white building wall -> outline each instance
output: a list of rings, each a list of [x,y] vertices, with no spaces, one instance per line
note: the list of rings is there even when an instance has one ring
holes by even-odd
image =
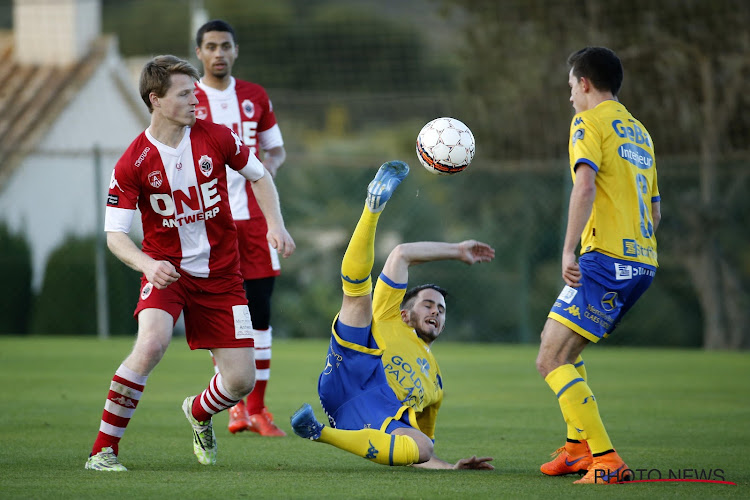
[[[147,125],[147,112],[144,104],[140,115],[127,103],[117,85],[111,69],[118,66],[118,58],[111,54],[62,113],[38,148],[23,161],[0,194],[0,219],[5,220],[13,232],[24,233],[32,248],[33,285],[36,290],[40,289],[47,260],[51,252],[62,243],[68,234],[85,236],[104,229],[97,224],[97,216],[103,218],[104,206],[110,178],[114,164],[130,143]],[[103,151],[100,169],[100,183],[96,186],[93,147],[98,144]],[[131,233],[135,240],[141,240],[140,221],[137,217],[137,225]]]

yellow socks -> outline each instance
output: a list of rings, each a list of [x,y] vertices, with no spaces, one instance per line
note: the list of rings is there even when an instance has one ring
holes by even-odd
[[[375,213],[371,212],[369,208],[365,207],[352,236],[342,261],[341,272],[344,295],[355,297],[364,296],[370,294],[372,290],[372,281],[370,275],[374,262],[374,239],[378,220],[381,212]]]
[[[419,450],[415,440],[405,435],[392,435],[379,430],[372,429],[352,430],[337,429],[325,426],[318,441],[326,443],[379,464],[395,466],[411,465],[419,460]]]
[[[587,382],[587,375],[586,368],[583,361],[581,356],[579,355],[575,361],[574,366],[583,380]],[[567,440],[580,440],[581,438],[578,432],[574,426],[567,424]]]
[[[548,374],[545,381],[557,396],[559,404],[566,422],[574,428],[579,440],[586,439],[593,455],[614,449],[602,422],[594,396],[586,381],[572,364],[566,364],[557,368]]]

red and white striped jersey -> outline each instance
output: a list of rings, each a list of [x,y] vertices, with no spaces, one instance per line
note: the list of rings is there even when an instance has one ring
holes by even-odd
[[[196,118],[225,125],[234,131],[258,158],[260,149],[266,150],[283,145],[283,139],[274,114],[272,104],[264,88],[260,85],[231,77],[230,85],[225,90],[217,90],[200,82],[196,82],[196,96],[199,102],[196,108]],[[250,184],[240,175],[228,170],[227,177],[230,204],[234,218],[238,220],[243,220],[264,217],[255,199]]]
[[[136,208],[140,208],[144,234],[142,251],[156,260],[168,260],[177,268],[195,277],[206,277],[239,272],[239,258],[236,231],[229,205],[226,180],[227,165],[234,170],[241,170],[247,167],[254,181],[266,174],[263,166],[234,133],[225,127],[198,119],[193,127],[187,127],[183,138],[177,148],[167,146],[154,139],[148,128],[134,140],[115,166],[110,183],[105,220],[105,232],[129,232]]]

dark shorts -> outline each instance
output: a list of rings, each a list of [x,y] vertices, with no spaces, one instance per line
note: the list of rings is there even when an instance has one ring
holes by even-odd
[[[389,432],[398,427],[418,427],[414,410],[398,400],[395,394],[388,384],[381,361],[382,352],[373,341],[370,331],[370,327],[358,328],[349,327],[335,321],[328,352],[325,367],[319,378],[318,388],[321,404],[328,417],[331,426],[339,429],[356,430],[367,428],[372,428]]]
[[[552,307],[548,317],[570,328],[575,332],[593,342],[597,342],[611,333],[625,314],[636,302],[651,284],[656,273],[656,268],[650,265],[611,257],[597,252],[589,252],[578,258],[582,276],[580,288],[565,286]]]

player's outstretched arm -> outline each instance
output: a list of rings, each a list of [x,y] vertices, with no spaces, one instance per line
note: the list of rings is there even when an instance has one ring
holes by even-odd
[[[426,241],[400,244],[390,253],[383,270],[384,274],[396,282],[404,283],[408,281],[408,270],[410,266],[432,261],[447,260],[458,260],[470,264],[492,261],[496,252],[490,245],[474,240],[467,240],[459,243],[433,242]]]
[[[280,208],[278,196],[275,185],[270,175],[265,175],[251,183],[252,189],[258,203],[266,219],[268,227],[267,239],[276,250],[285,258],[290,256],[294,251],[296,247],[294,241],[291,236],[286,230]]]
[[[180,278],[180,275],[172,264],[167,261],[159,261],[155,260],[140,250],[125,232],[121,232],[112,231],[107,233],[107,243],[108,247],[117,258],[133,269],[141,272],[145,275],[147,280],[151,283],[158,289],[163,289]]]
[[[488,462],[493,461],[493,457],[478,457],[475,455],[469,458],[460,459],[454,464],[445,461],[434,456],[426,462],[418,464],[413,464],[413,467],[428,469],[441,469],[464,470],[468,469],[483,470],[494,470],[494,466]]]

